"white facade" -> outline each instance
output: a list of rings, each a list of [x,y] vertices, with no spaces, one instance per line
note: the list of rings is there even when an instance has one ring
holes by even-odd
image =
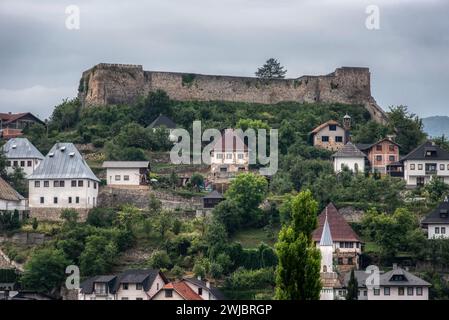
[[[430,224],[430,222],[427,226],[428,232],[428,239],[435,239],[439,238],[448,239],[449,237],[449,224]]]
[[[16,168],[22,168],[23,171],[26,177],[30,176],[38,166],[39,165],[41,161],[40,159],[26,158],[8,158],[7,163],[6,169],[7,173],[13,173]]]
[[[107,175],[107,185],[132,185],[136,186],[140,185],[140,177],[141,177],[139,168],[107,168],[106,177]]]
[[[367,300],[429,300],[429,292],[428,287],[424,286],[381,286],[377,289],[371,288],[367,289]]]
[[[204,300],[217,300],[217,297],[211,292],[210,287],[210,282],[206,281],[204,286],[196,284],[188,280],[183,280],[192,290]]]
[[[364,173],[365,169],[365,158],[359,157],[336,157],[338,156],[334,157],[334,170],[337,174],[338,173],[342,171],[344,167],[348,167],[352,172],[357,173]]]
[[[97,203],[99,184],[97,181],[86,179],[62,179],[34,180],[29,180],[29,205],[30,209],[35,208],[58,208],[89,209],[96,207]]]
[[[28,204],[26,199],[24,199],[16,201],[0,199],[0,211],[16,211],[14,210],[20,211],[24,211],[28,210]]]
[[[449,160],[434,160],[430,159],[428,160],[408,160],[404,161],[404,178],[407,185],[412,187],[421,186],[426,184],[430,182],[432,178],[437,178],[448,184],[449,184]]]

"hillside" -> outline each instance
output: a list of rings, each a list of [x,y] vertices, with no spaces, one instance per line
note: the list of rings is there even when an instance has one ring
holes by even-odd
[[[434,137],[439,137],[443,135],[443,133],[446,137],[449,136],[449,116],[433,116],[431,117],[424,118],[422,119],[424,126],[424,130],[429,136]]]

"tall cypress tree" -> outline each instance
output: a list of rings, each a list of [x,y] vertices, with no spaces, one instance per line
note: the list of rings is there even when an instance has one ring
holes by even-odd
[[[275,298],[281,300],[318,300],[320,295],[321,286],[320,275],[320,262],[321,256],[319,251],[314,245],[312,239],[312,233],[317,225],[317,216],[318,204],[313,198],[312,193],[308,190],[300,193],[290,202],[290,209],[291,221],[289,225],[283,226],[276,246],[276,250],[279,262],[276,271],[276,289]]]
[[[353,268],[350,275],[350,281],[349,279],[346,297],[346,300],[358,300],[358,282],[356,278],[355,277],[355,273]]]

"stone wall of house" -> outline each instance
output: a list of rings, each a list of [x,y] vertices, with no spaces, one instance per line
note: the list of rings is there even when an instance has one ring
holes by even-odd
[[[149,205],[150,194],[154,194],[162,203],[162,208],[168,210],[175,210],[179,209],[183,210],[194,211],[201,205],[201,197],[186,198],[184,197],[178,196],[165,192],[155,190],[151,190],[148,188],[128,188],[125,186],[113,186],[115,187],[106,186],[101,189],[98,198],[98,205],[104,207],[114,207],[123,204],[131,204],[141,209],[147,209]]]
[[[60,215],[64,208],[30,208],[30,216],[31,218],[35,218],[39,221],[61,221]],[[86,220],[88,215],[89,209],[70,208],[76,210],[79,214],[79,221],[84,221]]]
[[[285,101],[339,103],[358,105],[363,105],[375,120],[383,122],[386,118],[384,113],[371,95],[370,86],[370,73],[368,68],[342,67],[327,75],[317,76],[304,76],[294,79],[284,79],[262,80],[257,78],[164,72],[144,71],[141,65],[108,64],[102,63],[84,72],[80,80],[78,96],[84,106],[95,106],[136,102],[139,97],[159,89],[164,90],[173,100],[226,101],[272,104]]]

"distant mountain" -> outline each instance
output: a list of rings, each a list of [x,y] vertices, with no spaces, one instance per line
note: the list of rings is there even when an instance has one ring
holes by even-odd
[[[449,137],[449,116],[433,116],[431,117],[423,118],[424,131],[430,136],[433,137],[439,137],[443,135],[443,134],[447,137]]]

